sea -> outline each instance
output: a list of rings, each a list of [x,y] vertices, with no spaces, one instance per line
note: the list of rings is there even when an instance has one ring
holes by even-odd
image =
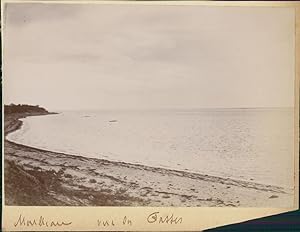
[[[143,165],[228,178],[284,187],[293,189],[294,183],[293,177],[294,171],[294,121],[292,108],[261,108],[257,109],[212,109],[156,110],[109,110],[87,111],[65,111],[55,114],[29,117],[22,119],[23,123],[22,127],[18,130],[9,134],[7,139],[16,143],[51,151],[75,155]]]

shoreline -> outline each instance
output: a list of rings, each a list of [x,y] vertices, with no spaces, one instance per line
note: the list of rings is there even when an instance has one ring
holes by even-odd
[[[95,158],[90,158],[69,154],[49,151],[20,144],[7,140],[6,135],[22,127],[22,123],[19,119],[29,116],[47,115],[45,114],[18,114],[5,116],[5,186],[14,184],[10,179],[14,179],[11,169],[17,170],[26,178],[32,179],[35,185],[42,185],[49,179],[54,181],[51,186],[44,186],[42,199],[35,200],[33,196],[29,196],[30,200],[14,196],[15,199],[10,199],[12,194],[10,188],[18,190],[18,186],[12,186],[5,188],[6,204],[11,205],[73,205],[96,206],[210,206],[272,206],[284,207],[293,204],[293,194],[289,193],[282,187],[213,176],[176,170],[141,165]],[[147,174],[155,179],[149,182],[147,177],[143,179]],[[42,179],[38,176],[46,176]],[[31,195],[28,192],[24,194]]]

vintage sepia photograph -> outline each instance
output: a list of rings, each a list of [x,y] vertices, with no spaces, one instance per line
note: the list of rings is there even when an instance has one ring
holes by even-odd
[[[3,49],[4,149],[4,205],[9,206],[136,206],[159,207],[263,207],[289,208],[295,206],[296,183],[295,152],[295,9],[291,7],[218,7],[183,5],[56,3],[12,3],[4,4],[3,27],[4,45]]]

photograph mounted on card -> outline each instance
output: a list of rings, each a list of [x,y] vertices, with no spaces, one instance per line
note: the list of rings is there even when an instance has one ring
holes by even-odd
[[[3,75],[3,225],[3,230],[99,230],[200,230],[298,209],[298,192],[299,84],[299,26],[299,7],[292,3],[179,2],[81,1],[4,1],[2,5]]]

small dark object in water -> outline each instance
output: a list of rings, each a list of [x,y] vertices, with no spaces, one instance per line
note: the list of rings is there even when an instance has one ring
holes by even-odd
[[[117,122],[117,120],[111,120],[108,122]]]
[[[278,196],[277,195],[273,195],[268,198],[278,198]]]
[[[86,115],[83,117],[90,117],[92,116]]]

